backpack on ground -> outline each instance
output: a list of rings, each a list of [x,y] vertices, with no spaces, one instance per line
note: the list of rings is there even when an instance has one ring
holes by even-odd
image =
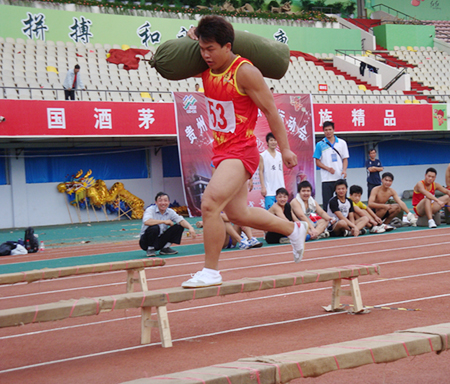
[[[13,241],[7,241],[7,242],[0,244],[0,256],[4,256],[11,255],[11,251],[16,248],[16,247],[18,243]]]
[[[34,233],[34,229],[32,227],[28,227],[25,231],[25,235],[24,239],[25,243],[25,247],[28,252],[29,253],[33,253],[38,252],[39,248],[39,242],[37,237]]]

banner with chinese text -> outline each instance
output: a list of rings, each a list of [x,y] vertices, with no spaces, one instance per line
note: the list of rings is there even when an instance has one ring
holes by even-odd
[[[72,101],[43,101],[21,100],[0,100],[0,114],[6,117],[6,121],[0,125],[0,137],[19,136],[108,136],[161,135],[168,136],[176,134],[174,109],[173,103],[151,103]]]
[[[321,133],[323,122],[332,120],[335,124],[335,130],[340,133],[347,132],[378,132],[401,131],[424,131],[433,130],[432,108],[432,104],[326,104],[314,104],[315,124],[315,133]]]
[[[176,92],[174,96],[176,105],[177,131],[182,175],[186,198],[191,216],[201,216],[201,198],[212,174],[211,160],[212,156],[212,134],[208,127],[209,120],[204,95],[200,93]],[[307,179],[314,185],[314,164],[312,156],[314,147],[313,118],[312,107],[310,95],[276,94],[274,96],[278,111],[285,124],[290,146],[298,157],[298,165],[292,169],[284,168],[285,183],[291,198],[296,194],[296,189],[299,182]],[[255,132],[259,151],[263,152],[267,147],[265,137],[270,130],[266,118],[259,112]],[[260,186],[258,170],[253,177],[253,190],[249,193],[248,200],[249,206],[264,207],[264,200],[260,192]]]

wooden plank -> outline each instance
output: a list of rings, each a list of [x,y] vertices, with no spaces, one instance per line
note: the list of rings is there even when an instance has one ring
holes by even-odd
[[[357,313],[363,311],[364,309],[362,302],[362,301],[358,280],[358,278],[352,278],[354,279],[349,279],[350,289],[351,295],[353,299],[353,311]]]
[[[410,329],[389,334],[289,352],[274,355],[240,359],[234,362],[222,364],[175,373],[130,381],[122,384],[162,384],[186,384],[186,380],[189,379],[189,384],[256,384],[272,384],[287,383],[298,378],[315,377],[340,369],[350,369],[369,364],[387,363],[412,356],[449,350],[450,330],[450,323],[445,323],[432,326]],[[445,357],[441,357],[445,365]]]
[[[170,303],[175,303],[197,299],[270,289],[287,287],[317,282],[321,282],[339,279],[379,273],[380,269],[378,265],[362,265],[355,266],[296,272],[284,275],[270,276],[258,278],[248,278],[226,282],[220,286],[194,289],[184,289],[179,287],[153,291],[147,291],[92,298],[83,298],[75,300],[65,300],[59,302],[25,307],[0,310],[0,327],[7,327],[40,322],[60,320],[72,317],[89,316],[112,310],[121,309],[164,306]]]
[[[86,274],[98,273],[112,271],[129,270],[134,269],[164,266],[166,260],[158,258],[148,258],[146,259],[142,259],[104,263],[65,267],[52,269],[48,268],[36,270],[5,274],[0,274],[0,285],[5,284],[13,284],[23,282],[29,283],[34,281]]]

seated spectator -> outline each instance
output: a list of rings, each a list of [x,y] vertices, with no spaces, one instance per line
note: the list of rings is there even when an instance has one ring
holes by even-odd
[[[355,236],[362,235],[366,233],[365,227],[369,221],[368,217],[364,216],[355,219],[353,204],[351,200],[347,196],[347,182],[343,179],[338,179],[335,184],[335,196],[330,199],[328,203],[328,215],[336,219],[336,223],[330,223],[327,230],[330,232],[330,236],[336,237],[341,236]]]
[[[247,227],[242,227],[232,224],[229,220],[226,214],[222,212],[221,217],[224,223],[225,227],[225,240],[222,249],[238,248],[242,250],[250,248],[259,248],[263,245],[257,238],[253,237],[252,233],[251,228]],[[199,228],[203,228],[203,221],[198,221],[195,225]],[[241,233],[245,234],[246,238],[241,237]]]
[[[143,223],[141,228],[139,244],[142,249],[147,252],[147,257],[152,257],[156,256],[156,251],[160,250],[160,255],[173,255],[179,252],[169,247],[174,243],[180,245],[184,228],[188,229],[190,235],[195,239],[196,233],[193,227],[181,216],[176,213],[173,209],[169,208],[170,200],[169,195],[164,192],[159,192],[155,198],[155,204],[148,207],[145,211],[143,217]]]
[[[450,191],[450,164],[449,164],[446,170],[445,176],[445,180],[447,189],[449,189]]]
[[[389,224],[392,220],[395,217],[403,211],[407,214],[407,220],[414,226],[417,224],[417,219],[413,213],[409,211],[406,205],[399,197],[396,191],[391,186],[394,179],[393,173],[387,172],[382,174],[382,183],[380,186],[373,188],[369,200],[368,205],[385,224]],[[392,197],[397,204],[387,204],[388,200]]]
[[[309,181],[305,180],[298,185],[298,192],[295,198],[290,203],[292,210],[299,219],[308,223],[308,233],[311,237],[311,239],[317,239],[326,238],[330,236],[329,232],[326,229],[329,223],[336,221],[326,213],[311,195],[312,193],[312,186]]]
[[[274,204],[270,207],[268,211],[277,216],[285,220],[294,222],[299,220],[295,215],[291,207],[290,203],[288,203],[289,193],[285,188],[280,188],[276,190],[276,200]],[[265,239],[268,244],[285,243],[289,243],[289,240],[285,235],[274,232],[266,232]]]
[[[412,202],[413,208],[415,212],[419,217],[424,216],[428,217],[428,224],[429,228],[436,228],[437,226],[433,218],[433,215],[444,207],[450,203],[450,190],[446,189],[438,183],[435,182],[437,171],[433,168],[428,168],[426,171],[424,180],[419,181],[414,188]],[[435,193],[436,190],[440,191],[445,195],[440,198],[436,198]]]
[[[380,218],[368,207],[361,200],[362,195],[363,191],[362,187],[356,185],[350,186],[350,199],[353,203],[355,212],[355,217],[357,218],[363,216],[368,217],[369,221],[367,225],[371,233],[385,233],[383,232],[394,230],[395,228],[391,226],[384,224]]]

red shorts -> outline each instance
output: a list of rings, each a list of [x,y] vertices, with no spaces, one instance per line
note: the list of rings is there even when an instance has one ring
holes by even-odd
[[[229,159],[237,159],[241,160],[245,168],[250,174],[252,177],[259,165],[260,157],[259,151],[256,146],[250,146],[248,147],[240,148],[235,151],[229,151],[225,153],[215,153],[213,156],[212,161],[215,168],[224,160]]]

